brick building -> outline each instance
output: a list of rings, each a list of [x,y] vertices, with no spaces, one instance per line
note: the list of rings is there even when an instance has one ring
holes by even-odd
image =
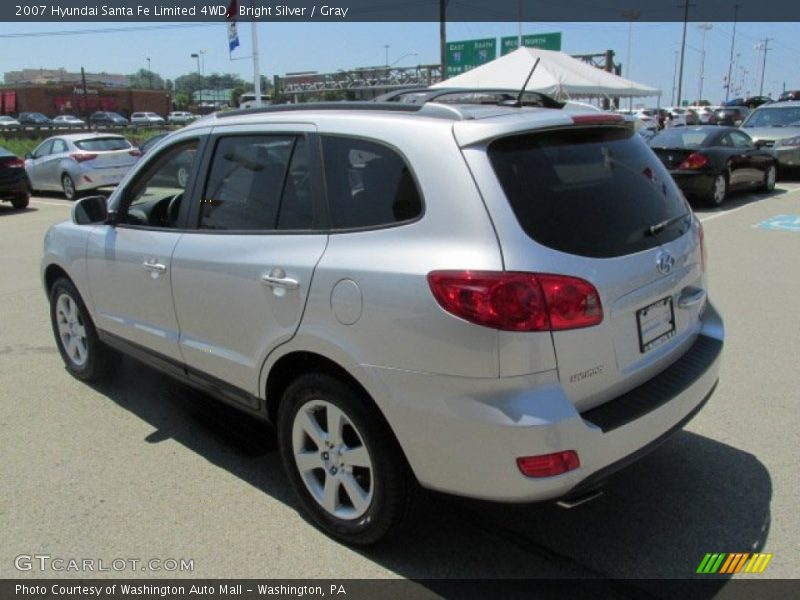
[[[40,112],[50,117],[62,114],[72,114],[85,117],[97,110],[115,111],[127,117],[133,112],[152,111],[164,116],[172,110],[170,93],[164,90],[132,89],[88,84],[85,91],[81,84],[35,85],[21,84],[0,86],[0,114],[9,115],[16,115],[21,112]]]

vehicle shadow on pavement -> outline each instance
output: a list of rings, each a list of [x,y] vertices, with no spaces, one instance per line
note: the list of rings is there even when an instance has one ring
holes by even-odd
[[[29,206],[23,209],[16,209],[10,204],[0,202],[0,217],[7,216],[18,215],[22,215],[27,213],[38,212],[38,209],[29,205]]]
[[[764,547],[770,528],[771,477],[762,463],[752,454],[684,430],[644,459],[611,478],[600,498],[566,511],[552,503],[528,505],[502,505],[433,494],[402,533],[379,545],[355,551],[404,578],[414,579],[436,593],[447,596],[446,586],[437,586],[434,579],[568,578],[637,579],[623,584],[634,596],[653,594],[662,597],[686,597],[687,578],[704,577],[717,592],[731,577],[694,575],[706,553],[758,552]],[[294,495],[283,472],[271,427],[154,371],[127,357],[122,363],[113,383],[96,385],[94,389],[156,428],[144,441],[149,444],[172,439],[288,506],[296,507]]]

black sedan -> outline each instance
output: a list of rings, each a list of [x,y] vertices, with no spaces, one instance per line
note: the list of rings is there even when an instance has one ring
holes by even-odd
[[[108,126],[126,126],[129,124],[129,120],[115,112],[107,111],[98,111],[91,114],[89,120],[90,127],[99,125]]]
[[[10,201],[15,209],[23,209],[28,206],[30,193],[30,187],[26,173],[24,160],[4,148],[0,147],[0,199]]]
[[[20,112],[17,119],[22,127],[48,127],[52,125],[52,121],[44,114],[37,112]]]
[[[737,128],[716,126],[699,126],[667,129],[650,140],[649,145],[669,170],[674,180],[687,196],[697,197],[715,206],[722,205],[730,191],[755,188],[767,191],[774,189],[777,171],[777,159],[773,153],[756,145],[748,135]]]

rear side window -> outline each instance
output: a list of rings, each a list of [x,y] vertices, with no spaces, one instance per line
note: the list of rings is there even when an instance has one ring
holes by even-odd
[[[648,249],[673,240],[684,234],[690,226],[689,209],[677,187],[660,161],[637,135],[628,129],[608,128],[593,130],[575,128],[509,137],[494,141],[488,148],[489,159],[517,219],[524,231],[539,244],[564,252],[595,258],[620,256]],[[675,221],[655,236],[650,233],[650,227],[670,220]]]
[[[303,137],[287,136],[239,136],[219,139],[203,197],[200,228],[224,230],[307,230],[313,228],[313,216],[307,143]]]
[[[405,161],[397,152],[385,146],[360,139],[334,136],[323,136],[322,141],[325,177],[333,229],[343,229],[387,226],[415,219],[422,214],[422,202],[417,186]]]
[[[107,151],[126,150],[132,147],[129,141],[123,138],[94,138],[92,139],[84,140],[75,142],[75,146],[80,149],[86,151]]]

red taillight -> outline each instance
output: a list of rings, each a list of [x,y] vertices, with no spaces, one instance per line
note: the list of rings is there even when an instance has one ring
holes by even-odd
[[[69,155],[72,159],[79,163],[95,159],[98,155],[94,153],[73,153]]]
[[[698,153],[692,153],[679,165],[678,169],[686,169],[691,170],[703,168],[709,164],[709,159],[705,155]]]
[[[525,475],[529,477],[548,477],[558,475],[576,469],[580,467],[580,461],[577,452],[572,450],[543,455],[517,458],[516,460],[519,470]]]
[[[24,168],[25,164],[24,160],[23,160],[19,158],[13,158],[5,163],[6,166],[10,168]]]
[[[580,328],[598,324],[602,321],[602,309],[597,291],[588,281],[568,276],[512,272],[456,271],[439,271],[428,274],[429,284],[436,300],[445,310],[472,323],[507,331],[544,331]]]
[[[700,248],[701,256],[701,269],[704,274],[706,270],[707,261],[707,257],[704,236],[704,229],[702,224],[698,219],[697,223],[698,227],[698,239]]]
[[[129,151],[129,155],[139,157],[137,156],[142,156],[142,154],[141,150],[137,149],[133,149]]]

